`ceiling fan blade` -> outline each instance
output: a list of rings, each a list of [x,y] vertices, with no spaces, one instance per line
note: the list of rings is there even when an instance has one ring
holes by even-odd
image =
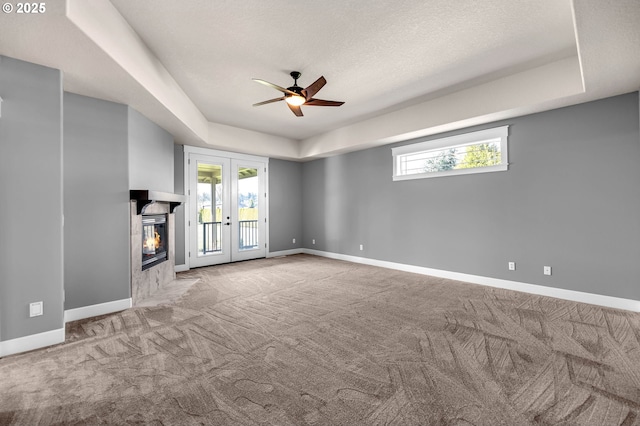
[[[287,105],[296,116],[301,117],[303,116],[300,106],[295,106],[288,103],[287,104]]]
[[[306,99],[309,100],[326,84],[326,79],[322,76],[319,78],[313,83],[305,89],[304,90]]]
[[[307,106],[307,105],[312,106],[340,106],[344,104],[344,102],[338,101],[334,101],[318,99],[311,98],[311,99],[307,101],[304,105]]]
[[[253,105],[254,107],[263,105],[275,102],[284,100],[286,98],[284,97],[279,97],[281,98],[277,98],[268,100],[254,104]]]
[[[266,81],[264,80],[258,79],[254,79],[252,80],[273,88],[282,92],[286,94],[295,95],[293,96],[298,96],[298,94],[294,92],[282,87]]]

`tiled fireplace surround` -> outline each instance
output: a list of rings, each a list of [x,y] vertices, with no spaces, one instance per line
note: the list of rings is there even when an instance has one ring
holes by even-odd
[[[130,230],[131,236],[130,240],[131,248],[131,292],[134,307],[155,293],[162,287],[174,281],[176,277],[175,268],[175,215],[170,212],[170,203],[158,201],[148,205],[145,209],[144,214],[167,214],[168,234],[168,255],[167,260],[142,271],[142,215],[137,214],[137,203],[140,201],[130,200],[130,217],[131,223]]]

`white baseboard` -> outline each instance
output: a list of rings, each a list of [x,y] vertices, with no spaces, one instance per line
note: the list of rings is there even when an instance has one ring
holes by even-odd
[[[557,288],[487,277],[449,271],[416,266],[335,253],[308,249],[302,249],[302,253],[310,254],[334,259],[375,266],[449,279],[499,288],[579,302],[636,312],[640,312],[640,301],[635,300]]]
[[[48,331],[6,341],[0,342],[0,357],[3,357],[15,354],[29,351],[65,342],[65,328],[61,328],[54,330]]]
[[[175,272],[185,272],[189,270],[190,268],[185,264],[181,264],[183,265],[175,265]]]
[[[11,355],[50,346],[55,344],[64,343],[65,339],[65,328],[55,330],[31,335],[6,341],[0,341],[0,357]],[[132,298],[119,300],[64,311],[64,319],[65,323],[95,316],[107,314],[124,310],[132,307]]]
[[[272,252],[268,252],[266,256],[268,258],[284,256],[299,254],[303,253],[304,249],[300,248],[296,248],[298,249],[293,249],[280,251]]]
[[[128,298],[114,301],[77,308],[73,309],[65,310],[64,315],[65,323],[79,320],[96,316],[103,315],[128,309],[132,307],[132,298]]]

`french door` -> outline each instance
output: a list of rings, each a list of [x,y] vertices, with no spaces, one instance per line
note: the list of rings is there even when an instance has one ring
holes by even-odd
[[[189,239],[189,268],[266,257],[266,212],[265,181],[266,163],[249,159],[233,158],[195,153],[188,153],[189,192],[189,215],[188,219]]]

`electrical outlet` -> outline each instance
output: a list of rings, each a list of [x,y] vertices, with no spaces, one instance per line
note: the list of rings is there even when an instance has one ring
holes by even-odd
[[[315,241],[317,240],[313,239],[312,238],[312,243],[314,246],[316,242]]]
[[[39,316],[43,315],[43,301],[38,301],[40,302],[36,302],[30,303],[29,310],[29,316],[32,317]]]
[[[292,240],[293,245],[294,244],[296,243],[296,239],[294,237]]]
[[[359,247],[360,251],[364,250],[363,249],[363,244],[360,244]]]
[[[552,275],[552,270],[551,266],[544,266],[543,272],[544,270],[544,275]]]
[[[516,266],[515,262],[508,262],[508,268],[510,271],[514,271],[516,270]]]

